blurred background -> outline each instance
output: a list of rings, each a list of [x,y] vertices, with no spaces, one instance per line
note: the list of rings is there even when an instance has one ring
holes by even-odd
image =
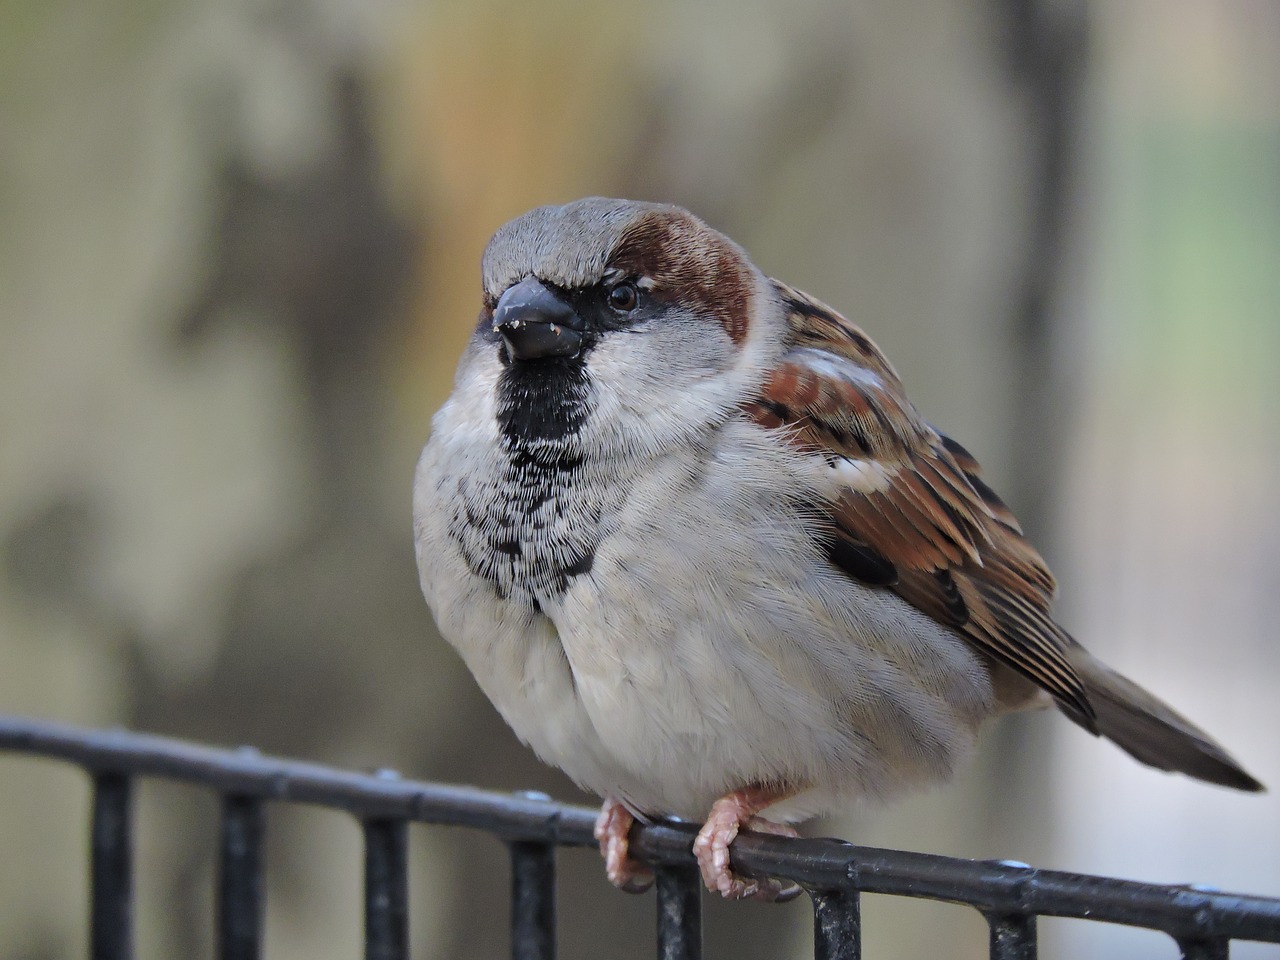
[[[0,709],[83,724],[124,726],[344,765],[588,800],[516,744],[435,631],[416,584],[408,519],[412,468],[479,306],[479,252],[495,227],[532,206],[597,193],[681,202],[744,244],[763,269],[841,308],[888,351],[924,414],[975,451],[1060,575],[1062,620],[1086,645],[1202,722],[1273,788],[1279,788],[1280,510],[1280,7],[1266,0],[1007,0],[660,4],[639,9],[579,2],[352,0],[7,0],[0,9]],[[811,829],[873,844],[1280,895],[1280,799],[1242,796],[1151,771],[1050,714],[999,723],[958,782],[887,810],[860,809]],[[0,756],[0,959],[46,960],[85,955],[87,786],[75,771]],[[338,814],[288,810],[271,814],[266,954],[279,959],[356,957],[361,942],[359,829]],[[157,784],[140,796],[139,956],[209,957],[215,803],[201,792]],[[496,841],[463,833],[414,828],[412,933],[418,954],[475,958],[505,955],[506,855]],[[652,901],[611,891],[586,851],[562,856],[562,955],[651,957]],[[963,908],[867,898],[868,957],[985,957],[985,924]],[[810,939],[806,907],[708,904],[708,943],[719,956],[804,956]],[[1172,957],[1174,945],[1153,933],[1042,919],[1044,957]]]

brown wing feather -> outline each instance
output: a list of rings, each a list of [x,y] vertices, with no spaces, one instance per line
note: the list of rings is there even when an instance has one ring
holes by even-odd
[[[1051,618],[1054,579],[1037,552],[1023,537],[1013,513],[981,479],[979,464],[964,448],[927,425],[906,399],[900,380],[882,353],[862,331],[831,309],[793,288],[776,284],[788,311],[790,348],[765,381],[761,395],[743,407],[761,425],[787,429],[790,442],[849,478],[830,504],[832,559],[854,578],[889,589],[926,614],[957,630],[980,650],[1000,660],[1048,691],[1079,722],[1093,730],[1095,714],[1068,653],[1074,642]]]

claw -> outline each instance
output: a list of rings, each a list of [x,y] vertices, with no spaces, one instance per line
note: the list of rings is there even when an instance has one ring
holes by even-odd
[[[654,874],[651,868],[629,857],[628,848],[628,833],[634,822],[634,816],[621,802],[612,797],[606,797],[595,825],[594,834],[605,862],[607,876],[611,884],[625,892],[638,894],[647,891],[654,883]]]
[[[735,874],[730,867],[730,846],[742,829],[782,836],[798,837],[795,829],[757,817],[755,813],[782,798],[778,792],[756,787],[732,792],[716,801],[693,846],[703,880],[708,890],[719,893],[728,900],[750,898],[773,902],[784,902],[794,899],[801,891],[798,885],[773,878],[756,879]]]

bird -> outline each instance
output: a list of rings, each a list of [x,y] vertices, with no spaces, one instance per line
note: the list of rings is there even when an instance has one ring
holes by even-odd
[[[421,585],[435,621],[507,724],[543,760],[604,800],[595,830],[609,880],[623,890],[645,890],[654,874],[628,852],[632,824],[670,817],[702,824],[692,847],[706,888],[727,898],[786,899],[795,885],[735,873],[728,852],[740,830],[795,836],[795,823],[860,802],[882,802],[952,776],[988,720],[1009,712],[1049,707],[1152,767],[1243,791],[1264,789],[1217,742],[1176,711],[1087,652],[1053,617],[1054,578],[968,450],[920,416],[887,358],[861,328],[818,300],[762,272],[739,245],[683,208],[661,203],[593,197],[532,210],[498,228],[483,252],[480,315],[416,468],[413,493],[414,538]]]

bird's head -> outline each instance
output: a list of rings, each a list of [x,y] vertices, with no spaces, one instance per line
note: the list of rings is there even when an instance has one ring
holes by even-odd
[[[657,449],[729,415],[777,352],[783,321],[767,281],[736,244],[686,211],[675,206],[592,197],[561,206],[538,207],[498,229],[483,257],[484,301],[470,356],[496,373],[496,414],[505,436],[532,441],[572,441],[600,451]]]

